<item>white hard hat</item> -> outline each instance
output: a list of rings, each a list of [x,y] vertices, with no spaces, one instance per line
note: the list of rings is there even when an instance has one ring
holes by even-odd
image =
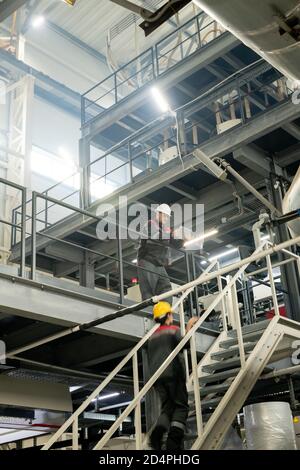
[[[159,205],[156,209],[156,213],[162,213],[168,215],[170,218],[171,214],[171,209],[169,205],[167,204],[163,204]]]

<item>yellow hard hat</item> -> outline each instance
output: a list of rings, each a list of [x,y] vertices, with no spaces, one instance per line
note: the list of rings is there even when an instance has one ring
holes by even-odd
[[[171,313],[172,309],[171,305],[168,302],[162,301],[156,304],[153,309],[153,313],[154,319],[157,319],[162,317],[169,313]]]

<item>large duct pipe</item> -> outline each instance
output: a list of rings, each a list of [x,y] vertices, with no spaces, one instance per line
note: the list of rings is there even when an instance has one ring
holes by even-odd
[[[233,0],[193,0],[193,2],[221,24],[228,30],[285,75],[294,80],[300,80],[300,37],[298,28],[300,23],[300,0],[253,0],[249,1]]]

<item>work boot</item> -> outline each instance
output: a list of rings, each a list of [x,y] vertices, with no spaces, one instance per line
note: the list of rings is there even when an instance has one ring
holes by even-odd
[[[173,426],[170,429],[168,436],[166,445],[166,449],[172,451],[178,451],[183,449],[183,441],[184,433],[183,429]]]
[[[156,426],[151,434],[150,439],[150,445],[154,450],[158,451],[162,449],[162,442],[163,436],[166,431],[166,430],[164,427],[160,426]]]

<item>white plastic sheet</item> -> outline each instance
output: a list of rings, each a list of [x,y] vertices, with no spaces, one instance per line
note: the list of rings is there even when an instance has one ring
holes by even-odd
[[[283,402],[265,402],[251,405],[244,407],[244,416],[247,448],[251,450],[297,450],[295,432],[291,411],[289,403]]]

